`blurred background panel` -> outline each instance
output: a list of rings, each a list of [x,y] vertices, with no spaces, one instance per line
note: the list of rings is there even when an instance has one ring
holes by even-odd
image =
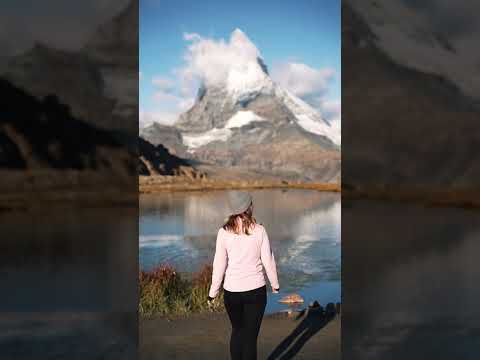
[[[476,359],[480,342],[480,313],[477,306],[480,296],[477,286],[480,274],[476,259],[480,237],[478,209],[480,205],[479,165],[476,154],[480,140],[479,123],[480,78],[478,64],[480,53],[475,45],[480,29],[476,20],[479,5],[469,1],[451,2],[436,0],[426,2],[402,1],[368,1],[344,0],[342,8],[342,99],[343,109],[342,146],[342,350],[344,359]]]
[[[2,30],[0,34],[0,90],[2,101],[0,125],[0,287],[2,295],[0,301],[1,322],[0,350],[3,359],[92,358],[131,359],[136,358],[137,338],[138,212],[137,142],[138,132],[138,1],[88,1],[70,3],[54,0],[40,2],[24,0],[3,2],[1,13]]]

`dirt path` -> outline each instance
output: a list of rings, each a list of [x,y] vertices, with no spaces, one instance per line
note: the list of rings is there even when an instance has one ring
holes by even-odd
[[[171,320],[160,318],[140,321],[140,354],[142,360],[160,359],[164,360],[175,359],[213,359],[218,360],[229,359],[229,346],[230,324],[226,314],[204,314]],[[339,315],[325,323],[324,319],[308,317],[303,317],[297,320],[284,317],[271,315],[264,318],[260,332],[258,343],[258,360],[291,359],[340,359],[340,327],[341,320]]]

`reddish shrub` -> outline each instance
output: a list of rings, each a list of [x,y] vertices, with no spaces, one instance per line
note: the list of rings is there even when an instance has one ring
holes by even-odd
[[[213,267],[210,265],[206,264],[197,272],[196,272],[192,278],[192,282],[194,286],[207,287],[209,287],[211,283]]]

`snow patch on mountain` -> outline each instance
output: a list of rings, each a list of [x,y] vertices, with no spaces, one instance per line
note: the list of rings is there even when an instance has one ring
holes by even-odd
[[[192,135],[182,134],[183,143],[189,148],[189,151],[207,144],[214,141],[226,141],[231,136],[232,132],[230,129],[224,128],[214,128],[206,132],[200,134]]]
[[[274,83],[263,70],[257,60],[231,67],[228,73],[226,84],[227,91],[233,96],[240,96],[245,93],[254,92],[271,93],[274,87]]]
[[[314,109],[305,102],[288,91],[277,87],[277,95],[283,99],[283,101],[287,107],[294,115],[297,120],[297,124],[301,126],[305,130],[315,134],[327,137],[333,142],[339,146],[341,142],[341,134],[338,128],[333,126]]]
[[[265,119],[259,116],[252,111],[239,111],[229,119],[224,128],[214,128],[201,134],[189,135],[185,133],[182,135],[183,143],[188,147],[190,152],[194,149],[202,146],[214,141],[226,141],[232,136],[232,128],[239,128],[255,121],[265,121]]]
[[[259,116],[252,111],[239,111],[229,119],[225,126],[225,128],[230,129],[230,128],[241,127],[255,121],[265,121],[265,119]]]

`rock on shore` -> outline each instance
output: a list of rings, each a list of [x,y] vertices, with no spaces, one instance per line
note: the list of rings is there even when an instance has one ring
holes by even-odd
[[[294,293],[285,296],[279,300],[280,303],[284,303],[288,304],[293,303],[303,303],[304,301],[304,299],[299,295]]]

